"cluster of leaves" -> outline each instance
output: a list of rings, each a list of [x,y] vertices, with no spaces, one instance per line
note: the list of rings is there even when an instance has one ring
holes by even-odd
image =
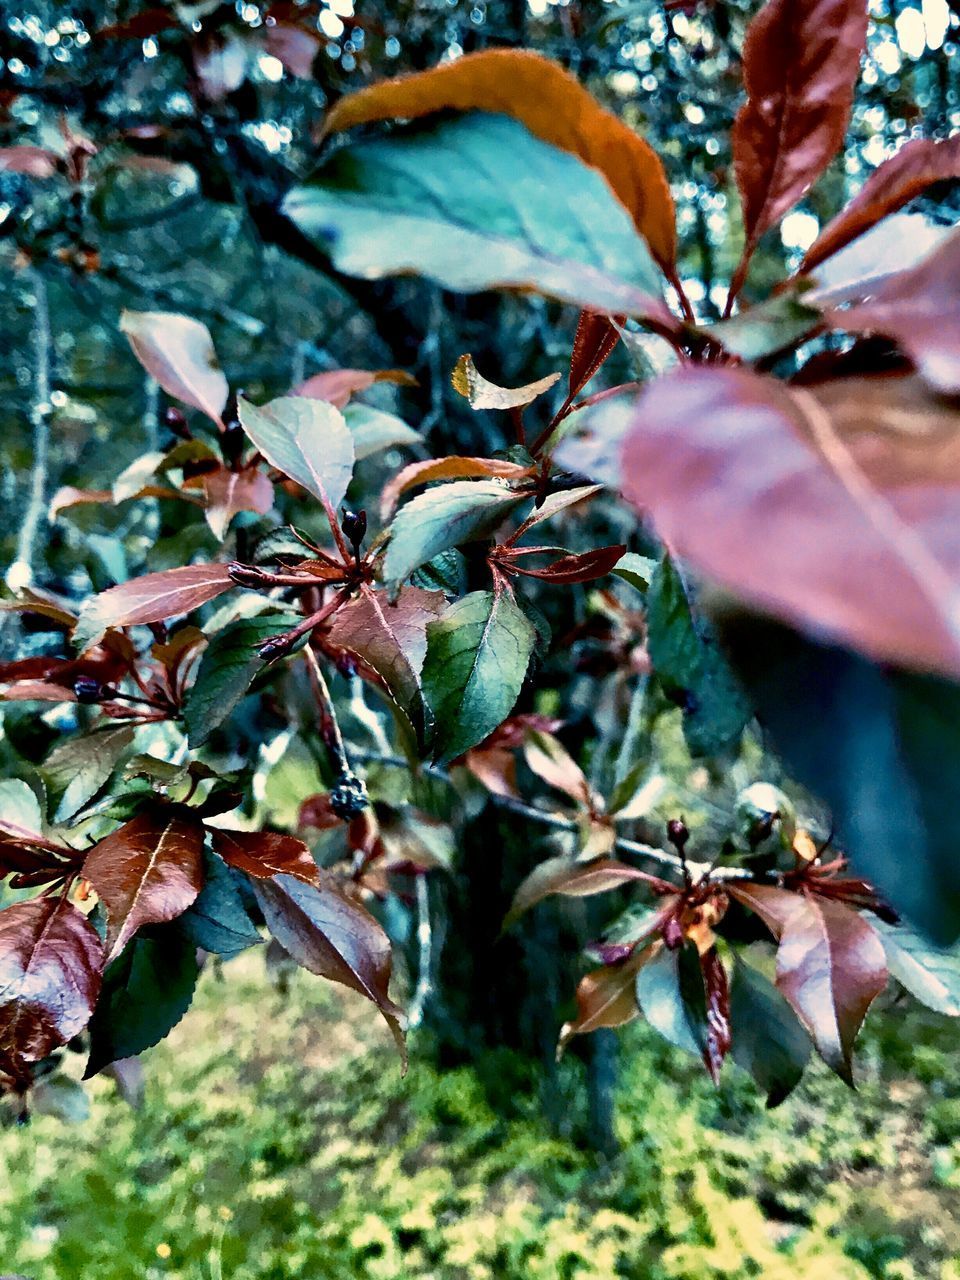
[[[423,812],[374,808],[345,742],[326,677],[335,670],[374,689],[395,721],[374,752],[415,774],[464,768],[500,802],[574,836],[574,852],[539,866],[519,890],[512,916],[551,893],[581,897],[631,884],[656,900],[652,910],[629,909],[594,950],[602,965],[580,984],[577,1015],[560,1038],[643,1015],[670,1040],[700,1055],[715,1079],[730,1051],[777,1101],[799,1080],[810,1044],[848,1081],[854,1037],[890,973],[941,1012],[960,1013],[958,961],[899,921],[898,910],[945,943],[960,927],[960,879],[950,856],[960,819],[940,810],[957,762],[959,649],[955,537],[960,239],[952,233],[916,262],[898,239],[898,210],[934,182],[960,176],[959,141],[906,143],[812,245],[799,272],[762,301],[733,314],[758,244],[822,173],[842,145],[867,26],[863,0],[770,0],[753,21],[744,50],[745,99],[732,134],[746,239],[721,322],[700,323],[679,279],[671,192],[657,154],[556,65],[530,52],[488,50],[344,97],[325,118],[323,137],[400,119],[408,124],[346,141],[284,199],[284,214],[348,276],[420,275],[462,293],[501,287],[536,292],[582,308],[562,401],[535,431],[526,426],[560,376],[509,389],[486,379],[464,354],[452,382],[473,409],[507,413],[516,441],[495,456],[418,457],[381,485],[378,512],[344,507],[357,463],[403,447],[425,453],[423,438],[401,419],[356,399],[376,385],[410,381],[401,370],[342,369],[319,375],[260,405],[229,387],[205,325],[179,313],[125,312],[120,324],[145,371],[182,407],[166,411],[176,444],[140,459],[107,490],[61,489],[51,510],[143,499],[199,504],[223,556],[133,578],[87,599],[76,614],[65,598],[30,590],[3,605],[69,631],[78,657],[26,658],[0,668],[4,698],[97,706],[103,719],[53,750],[41,767],[43,788],[8,782],[0,851],[12,888],[41,890],[0,913],[0,1047],[6,1085],[22,1093],[36,1064],[90,1025],[91,1070],[140,1050],[180,1017],[195,976],[194,949],[230,955],[263,925],[296,961],[373,999],[399,1037],[386,934],[361,904],[444,863],[445,836]],[[672,850],[628,840],[616,827],[649,811],[645,760],[601,796],[541,718],[512,714],[551,636],[528,581],[566,590],[609,574],[640,592],[644,608],[630,621],[615,596],[605,607],[636,635],[664,695],[680,707],[691,754],[721,757],[734,749],[756,711],[799,781],[827,801],[856,873],[790,819],[786,799],[768,796],[743,830],[694,864],[679,817],[667,827]],[[257,829],[253,772],[223,772],[202,755],[253,683],[275,713],[287,695],[289,668],[305,670],[333,773],[327,791],[300,797],[299,827],[339,832],[334,876],[298,837]],[[525,538],[549,520],[565,530],[609,486],[652,519],[643,556],[619,542],[583,550]],[[731,944],[750,929],[746,907],[777,940],[776,984],[732,955]],[[236,517],[277,507],[310,512],[311,533],[278,525],[241,556]],[[576,804],[572,816],[525,804],[516,777],[518,749],[532,772]],[[637,362],[637,380],[590,395],[583,392],[621,340]],[[674,557],[728,590],[706,622]],[[197,625],[176,622],[239,587],[244,593]],[[53,165],[8,152],[4,162],[44,180]]]

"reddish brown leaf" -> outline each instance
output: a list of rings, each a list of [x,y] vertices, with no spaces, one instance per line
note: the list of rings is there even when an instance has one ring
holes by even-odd
[[[950,138],[942,140],[919,138],[904,143],[898,151],[875,170],[855,197],[822,231],[804,257],[801,270],[807,273],[890,214],[897,211],[932,184],[943,180],[960,178],[960,133]]]
[[[327,874],[319,884],[309,884],[293,876],[280,875],[266,880],[254,879],[252,883],[270,932],[296,962],[309,971],[358,991],[376,1004],[385,1018],[406,1064],[401,1012],[389,997],[388,990],[392,964],[390,941],[380,925],[362,906],[346,896]]]
[[[143,925],[162,923],[175,919],[193,903],[203,886],[202,853],[204,833],[201,823],[184,808],[159,806],[149,809],[101,840],[87,855],[83,870],[108,912],[106,947],[108,960],[112,960]]]
[[[104,961],[103,948],[95,929],[81,912],[64,897],[49,896],[16,903],[0,912],[0,1068],[22,1080],[30,1076],[24,1064],[38,1061],[79,1033],[90,1019],[99,992]]]
[[[594,312],[585,310],[580,313],[571,357],[568,388],[571,401],[600,369],[614,349],[619,338],[618,331],[610,317]],[[613,317],[616,322],[623,323],[623,317]]]
[[[894,338],[916,365],[922,377],[939,392],[950,395],[960,392],[960,233],[955,232],[935,251],[914,268],[894,274],[876,288],[868,301],[844,310],[827,312],[827,320],[834,328],[851,332],[875,332]]]
[[[308,79],[312,77],[313,63],[321,44],[320,38],[316,32],[288,23],[279,22],[265,28],[265,40],[267,51],[279,60],[290,74],[298,78]]]
[[[292,836],[268,831],[248,832],[215,829],[211,831],[213,846],[226,863],[256,878],[268,879],[278,874],[289,875],[310,883],[319,883],[319,869],[306,843]]]
[[[635,993],[636,974],[648,957],[648,952],[638,950],[619,963],[605,966],[589,973],[582,978],[576,991],[577,1017],[562,1026],[557,1047],[557,1057],[561,1056],[570,1040],[576,1035],[585,1034],[601,1028],[617,1028],[634,1020],[639,1014]]]
[[[471,356],[468,352],[458,359],[451,376],[451,383],[454,389],[469,402],[473,409],[506,410],[525,407],[552,387],[562,375],[556,373],[531,383],[515,388],[502,387],[483,377],[475,367]]]
[[[424,72],[381,82],[339,100],[324,122],[324,133],[338,132],[365,123],[397,118],[415,119],[444,110],[497,112],[513,117],[545,142],[572,153],[601,172],[646,239],[655,257],[669,273],[674,264],[676,235],[673,203],[661,162],[649,145],[614,115],[602,108],[571,74],[541,55],[525,50],[494,49],[470,54]]]
[[[0,172],[5,171],[21,173],[34,177],[42,178],[51,177],[56,171],[60,158],[53,152],[41,147],[29,145],[18,145],[0,149]]]
[[[609,858],[600,858],[587,862],[577,862],[563,856],[549,859],[539,865],[526,877],[518,888],[503,924],[504,929],[509,928],[519,917],[544,898],[554,894],[573,897],[593,896],[635,881],[649,879],[644,872]]]
[[[714,1083],[718,1085],[723,1062],[732,1045],[729,986],[726,971],[714,945],[699,956],[706,998],[706,1040],[703,1051],[704,1062]]]
[[[381,518],[385,521],[391,517],[402,494],[415,487],[438,480],[494,477],[517,481],[533,475],[537,468],[499,459],[451,456],[446,458],[426,460],[412,463],[402,469],[384,489],[381,498]]]
[[[671,549],[752,603],[795,624],[832,635],[877,659],[950,673],[960,672],[960,549],[956,537],[960,451],[956,446],[960,415],[945,405],[927,404],[927,416],[918,416],[912,379],[847,380],[802,390],[742,369],[688,369],[660,379],[632,405],[613,403],[597,412],[596,426],[614,439],[628,425],[623,455],[623,490],[637,505],[648,510]],[[951,456],[954,472],[916,478],[925,457],[932,463],[938,439],[943,442],[936,464]],[[931,418],[937,430],[921,439],[914,432]]]
[[[138,360],[166,392],[200,411],[219,423],[228,393],[227,380],[218,365],[212,339],[206,326],[193,318],[176,313],[123,311],[119,327],[127,336]]]
[[[524,740],[523,749],[526,762],[531,771],[550,785],[571,797],[580,807],[589,809],[593,801],[593,793],[584,773],[558,740],[550,734],[538,731],[531,731]]]
[[[343,818],[338,818],[330,804],[330,791],[317,791],[317,795],[307,796],[301,805],[297,818],[298,827],[314,827],[319,831],[333,831],[333,827],[339,827],[343,822]]]
[[[166,10],[159,8],[151,8],[138,13],[125,22],[111,25],[100,29],[96,34],[98,38],[128,38],[141,40],[157,34],[162,31],[179,25],[175,16]]]
[[[743,53],[743,73],[748,96],[736,119],[732,135],[735,173],[742,200],[746,240],[743,257],[733,280],[732,292],[737,294],[756,243],[804,194],[836,154],[844,138],[866,35],[867,15],[865,0],[768,0],[749,26]]]
[[[218,101],[238,89],[245,79],[252,50],[251,44],[245,39],[229,31],[222,33],[214,31],[207,35],[203,35],[192,44],[194,69],[204,97],[211,101]]]
[[[609,573],[626,552],[624,544],[593,549],[584,553],[561,556],[546,568],[532,569],[519,565],[514,558],[510,560],[510,567],[512,572],[561,584],[568,584],[591,581]]]
[[[149,623],[187,613],[213,599],[234,586],[227,566],[219,564],[191,565],[146,575],[129,581],[88,599],[84,605],[73,637],[78,646],[87,649],[99,639],[107,628]]]
[[[491,793],[502,796],[519,798],[516,780],[516,761],[512,750],[501,747],[478,747],[468,751],[463,758],[463,764]]]
[[[346,368],[322,372],[312,376],[290,393],[291,395],[324,400],[341,409],[346,406],[354,394],[368,389],[376,383],[387,382],[403,386],[417,386],[417,379],[402,369],[369,370]]]
[[[261,514],[269,512],[273,504],[273,486],[267,476],[254,466],[237,472],[222,466],[203,475],[202,481],[206,502],[206,519],[215,536],[222,540],[234,515],[241,511],[251,511]]]
[[[776,984],[810,1034],[821,1057],[846,1081],[852,1084],[851,1057],[853,1044],[870,1004],[885,987],[888,975],[883,944],[876,932],[860,914],[832,900],[759,885],[740,885],[734,882],[729,886],[731,895],[759,914],[778,941]]]
[[[427,648],[426,630],[429,623],[439,618],[447,604],[444,593],[407,586],[400,590],[394,603],[390,604],[387,592],[366,588],[337,612],[330,625],[328,638],[331,643],[356,655],[382,678],[393,697],[418,731],[424,727],[420,677]]]

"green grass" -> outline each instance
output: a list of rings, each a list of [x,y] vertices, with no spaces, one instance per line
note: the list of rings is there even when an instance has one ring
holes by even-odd
[[[147,1055],[148,1090],[142,1110],[131,1111],[105,1079],[91,1085],[91,1117],[77,1126],[37,1115],[28,1127],[0,1129],[0,1270],[39,1280],[462,1280],[747,1280],[956,1280],[960,1275],[960,1063],[956,1025],[899,1004],[874,1018],[863,1047],[857,1096],[818,1068],[782,1109],[767,1114],[748,1080],[734,1071],[716,1092],[697,1069],[636,1024],[625,1033],[617,1119],[623,1154],[608,1162],[553,1138],[540,1116],[531,1070],[505,1053],[485,1060],[480,1074],[464,1068],[440,1074],[414,1055],[406,1080],[370,1006],[303,974],[295,977],[285,998],[266,983],[258,957],[228,966],[224,982],[205,973],[195,1008],[168,1041]],[[581,1068],[570,1060],[558,1082],[577,1105]],[[498,1082],[497,1108],[480,1079]]]

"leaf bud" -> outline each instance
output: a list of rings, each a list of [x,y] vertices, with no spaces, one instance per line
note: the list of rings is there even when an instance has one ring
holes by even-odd
[[[79,675],[74,682],[73,690],[79,703],[90,705],[98,703],[102,700],[103,690],[101,684],[95,677],[88,675]]]
[[[172,434],[182,439],[186,440],[191,438],[191,433],[185,416],[181,410],[171,405],[164,410],[163,420],[164,424]]]
[[[689,839],[689,831],[683,819],[681,818],[670,819],[667,823],[667,837],[670,843],[682,854],[685,846]]]
[[[359,558],[359,549],[367,532],[367,515],[365,509],[355,512],[346,508],[342,509],[341,527],[344,534],[353,547],[355,553]]]
[[[369,798],[365,784],[356,774],[349,770],[341,773],[330,793],[330,807],[334,814],[345,821],[349,821],[363,812],[369,806]]]

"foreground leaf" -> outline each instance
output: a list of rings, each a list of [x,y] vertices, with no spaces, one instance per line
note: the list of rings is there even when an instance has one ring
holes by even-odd
[[[327,876],[318,885],[308,884],[293,876],[280,874],[268,880],[254,879],[252,883],[270,932],[296,962],[309,971],[358,991],[374,1003],[382,1013],[406,1062],[406,1055],[401,1012],[389,997],[388,990],[392,963],[389,939],[379,924],[365,909],[342,893]]]
[[[166,930],[160,937],[134,939],[122,954],[109,965],[104,975],[102,993],[90,1025],[90,1052],[83,1078],[91,1077],[113,1062],[135,1056],[158,1043],[181,1021],[192,1001],[198,973],[195,947],[191,942]]]
[[[730,884],[730,894],[761,916],[778,941],[776,985],[794,1009],[825,1062],[848,1084],[852,1084],[851,1058],[853,1045],[869,1006],[886,985],[888,977],[883,945],[872,925],[850,908],[828,899],[755,884],[750,885]]]
[[[384,576],[388,581],[399,582],[443,551],[461,544],[490,536],[519,505],[529,500],[530,494],[518,494],[496,481],[463,481],[439,486],[417,496],[402,509],[393,522],[384,563]]]
[[[456,59],[421,73],[378,83],[339,100],[324,122],[325,133],[347,130],[355,125],[394,118],[413,119],[444,110],[499,112],[517,119],[542,140],[577,155],[585,164],[600,170],[666,270],[671,269],[675,254],[675,219],[672,199],[661,163],[652,148],[618,118],[600,106],[570,73],[538,54],[524,50],[486,50]]]
[[[734,1062],[750,1074],[767,1096],[767,1108],[774,1108],[789,1095],[800,1081],[811,1051],[810,1040],[788,1004],[773,984],[751,965],[739,959],[734,967],[730,996],[730,1009],[733,1033],[732,1056]]]
[[[88,853],[83,870],[107,909],[108,925],[105,945],[108,960],[114,959],[143,925],[163,923],[180,915],[196,900],[202,885],[202,852],[204,833],[201,823],[182,807],[157,806],[147,810],[103,839]]]
[[[25,1064],[37,1062],[79,1033],[89,1020],[99,993],[104,959],[99,935],[83,914],[64,897],[50,896],[16,903],[0,911],[0,1068],[23,1082],[30,1074]]]
[[[821,232],[804,257],[801,270],[807,273],[887,216],[902,208],[912,199],[936,182],[960,178],[960,134],[944,139],[914,138],[904,143],[897,152],[874,170],[855,197]]]
[[[749,615],[724,622],[724,640],[755,703],[759,717],[791,776],[830,806],[838,846],[848,854],[857,872],[869,878],[897,909],[943,944],[960,935],[960,873],[955,852],[960,845],[960,810],[942,802],[954,785],[955,763],[960,756],[960,686],[943,680],[884,669],[848,652],[813,643],[779,626]]]
[[[508,717],[519,695],[536,639],[536,631],[508,593],[476,591],[450,605],[440,619],[427,626],[428,647],[422,674],[422,687],[435,722],[434,753],[438,760],[445,763],[481,742]]]
[[[752,713],[750,705],[737,683],[712,633],[703,621],[695,621],[679,574],[670,557],[664,556],[651,577],[647,595],[648,611],[648,648],[655,672],[668,695],[684,707],[684,734],[693,755],[716,754],[737,740]]]
[[[849,332],[883,333],[895,339],[903,351],[908,354],[927,383],[943,395],[954,395],[960,392],[960,232],[956,232],[917,266],[893,275],[876,287],[867,301],[846,309],[829,312],[827,318],[834,328]]]
[[[631,406],[612,404],[597,412],[597,426],[615,436],[629,423],[623,454],[624,493],[650,514],[671,549],[747,600],[790,621],[839,638],[878,659],[960,673],[960,560],[954,529],[960,482],[960,452],[956,448],[958,414],[945,405],[919,403],[912,378],[850,379],[795,389],[746,370],[701,368],[662,377]]]
[[[351,478],[355,458],[353,438],[340,411],[326,402],[300,397],[282,397],[258,407],[241,398],[238,402],[238,415],[246,434],[270,463],[335,512],[344,497]]]
[[[823,171],[842,144],[850,114],[855,83],[866,39],[867,15],[865,0],[767,0],[749,27],[743,51],[743,73],[748,99],[737,115],[732,136],[735,173],[742,200],[746,238],[745,252],[731,288],[735,294],[756,243],[800,198]]]
[[[344,419],[353,437],[355,457],[358,462],[385,449],[406,446],[423,447],[423,436],[395,415],[363,404],[351,404],[343,410]]]
[[[166,392],[219,422],[228,396],[227,380],[218,365],[212,338],[205,325],[190,317],[174,313],[123,311],[119,326],[127,337],[139,361]]]
[[[225,564],[187,565],[147,575],[129,581],[90,598],[84,604],[73,637],[75,645],[82,650],[90,649],[103,635],[108,628],[142,624],[159,621],[190,612],[234,587]]]
[[[661,300],[659,275],[643,239],[603,178],[578,159],[537,139],[518,123],[503,116],[478,113],[381,139],[357,142],[335,152],[307,184],[293,189],[284,200],[284,212],[312,239],[328,251],[339,270],[365,279],[412,272],[426,276],[444,287],[468,293],[493,288],[532,289],[558,299],[616,314],[659,317],[667,325],[674,321]]]

